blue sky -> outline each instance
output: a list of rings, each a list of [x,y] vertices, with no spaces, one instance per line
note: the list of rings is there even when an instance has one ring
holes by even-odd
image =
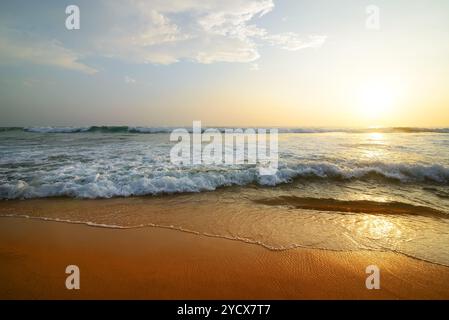
[[[308,126],[387,125],[449,126],[447,83],[449,76],[449,3],[445,1],[404,1],[322,0],[292,1],[250,0],[204,1],[197,0],[151,1],[127,0],[97,1],[1,1],[0,6],[0,126],[96,125],[188,125],[193,120],[201,120],[208,125],[265,125]],[[78,5],[81,12],[81,29],[70,31],[65,28],[65,7],[72,4]],[[375,4],[380,10],[380,30],[366,29],[366,6]],[[356,101],[360,92],[365,92],[367,86],[372,96],[381,96],[379,111],[369,103]],[[385,100],[393,95],[396,102],[387,104]]]

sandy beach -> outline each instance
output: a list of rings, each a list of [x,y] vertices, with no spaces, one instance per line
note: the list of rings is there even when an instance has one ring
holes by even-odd
[[[367,251],[343,252],[299,248],[281,251],[272,251],[257,245],[237,241],[197,235],[179,231],[153,227],[130,229],[111,229],[64,223],[17,218],[0,218],[0,299],[7,299],[223,299],[449,299],[449,268],[425,262],[398,254]],[[79,265],[81,277],[81,289],[68,291],[65,287],[65,267],[72,264]],[[367,290],[365,286],[365,267],[373,264],[379,266],[381,273],[381,290]]]
[[[81,1],[72,5],[62,1],[2,1],[0,10],[0,300],[102,299],[175,300],[186,307],[178,316],[206,314],[187,311],[187,300],[449,300],[449,13],[449,1],[433,0],[423,1],[326,1],[234,0],[230,1],[168,0]],[[80,271],[80,288],[70,288],[70,282]],[[232,309],[229,317],[249,314]],[[258,315],[279,316],[273,310]]]

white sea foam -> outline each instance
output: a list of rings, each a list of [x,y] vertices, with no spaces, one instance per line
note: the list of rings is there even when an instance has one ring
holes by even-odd
[[[376,163],[356,168],[342,167],[324,163],[322,164],[299,164],[292,166],[282,165],[275,176],[260,176],[255,168],[242,166],[238,169],[215,168],[214,170],[198,171],[197,166],[189,169],[169,169],[156,175],[148,173],[132,174],[128,176],[126,171],[118,172],[100,175],[84,167],[73,168],[75,179],[69,178],[65,172],[67,168],[57,171],[52,175],[42,172],[43,176],[39,177],[41,182],[18,180],[13,182],[7,182],[0,185],[0,199],[34,198],[60,196],[65,196],[81,198],[108,198],[122,196],[132,196],[209,191],[215,190],[220,187],[236,185],[244,186],[253,183],[263,186],[273,186],[288,183],[293,180],[316,179],[329,181],[336,180],[375,179],[391,179],[395,181],[407,183],[412,182],[430,182],[449,185],[449,168],[440,165],[426,166],[421,165]]]
[[[128,130],[128,132],[133,133],[171,133],[174,129],[175,128],[167,127],[129,127]]]
[[[75,133],[86,132],[91,128],[89,127],[27,127],[23,129],[23,130],[27,132],[40,133]]]

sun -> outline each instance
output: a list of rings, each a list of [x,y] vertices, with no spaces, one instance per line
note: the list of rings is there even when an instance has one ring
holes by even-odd
[[[389,111],[394,107],[398,94],[397,89],[393,86],[387,83],[377,82],[363,84],[358,91],[358,96],[357,107],[360,111],[362,116],[371,120],[378,120],[384,118]]]

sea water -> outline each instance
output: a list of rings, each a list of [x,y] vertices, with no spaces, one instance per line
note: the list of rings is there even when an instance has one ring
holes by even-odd
[[[14,215],[114,227],[159,226],[256,243],[274,250],[281,250],[299,246],[335,250],[371,250],[394,251],[432,262],[449,265],[449,129],[397,128],[369,129],[279,128],[279,167],[275,176],[261,176],[255,165],[204,164],[194,165],[174,165],[170,160],[170,151],[174,144],[168,139],[172,128],[138,127],[90,127],[4,128],[0,130],[0,207],[7,208],[12,202],[54,197],[51,201],[57,202],[60,197],[78,199],[97,199],[106,209],[102,211],[79,210],[82,200],[77,200],[66,210],[11,211],[2,210],[1,215]]]

